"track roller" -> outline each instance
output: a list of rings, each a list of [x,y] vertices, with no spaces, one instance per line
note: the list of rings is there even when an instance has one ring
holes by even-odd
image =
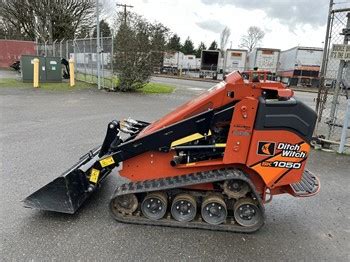
[[[197,211],[197,205],[196,200],[193,196],[189,194],[184,193],[176,196],[173,201],[171,208],[171,213],[174,219],[180,222],[187,222],[191,221],[195,218]]]
[[[213,194],[211,194],[204,198],[204,200],[202,204],[201,211],[202,218],[208,223],[214,225],[218,225],[223,223],[226,221],[227,213],[227,209],[226,204],[221,196]]]
[[[167,206],[168,202],[166,193],[164,192],[153,192],[148,194],[147,194],[143,201],[141,205],[141,210],[144,216],[152,220],[158,220],[162,218],[165,214],[167,210]]]
[[[253,199],[249,198],[241,198],[235,203],[234,208],[234,217],[237,223],[245,227],[252,227],[260,223],[263,218],[263,216],[261,210],[257,205]]]

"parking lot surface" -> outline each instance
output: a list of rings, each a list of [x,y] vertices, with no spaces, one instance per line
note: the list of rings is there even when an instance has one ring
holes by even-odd
[[[79,157],[98,144],[102,143],[108,122],[113,119],[120,119],[128,117],[149,121],[155,120],[197,94],[200,90],[188,90],[184,87],[178,89],[174,94],[152,95],[113,93],[94,90],[79,90],[68,92],[53,92],[41,90],[0,88],[0,150],[1,154],[0,171],[1,178],[0,219],[1,261],[50,260],[70,261],[74,260],[91,261],[176,261],[192,260],[210,261],[319,261],[350,261],[350,210],[349,206],[350,178],[350,157],[317,151],[312,151],[308,164],[309,169],[320,177],[322,186],[319,194],[311,198],[297,199],[290,196],[277,196],[266,206],[267,220],[266,225],[255,234],[239,234],[198,230],[143,226],[123,224],[117,222],[109,215],[108,205],[109,199],[114,189],[122,181],[117,177],[118,171],[113,172],[105,182],[100,190],[91,197],[75,215],[69,215],[25,209],[20,201],[34,191],[55,178],[77,161]]]

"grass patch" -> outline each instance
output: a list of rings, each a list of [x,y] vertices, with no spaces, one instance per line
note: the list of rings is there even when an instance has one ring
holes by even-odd
[[[146,93],[150,93],[154,94],[159,93],[171,93],[173,92],[175,88],[173,86],[159,83],[155,83],[151,82],[147,84],[142,88],[135,91],[137,92]],[[105,86],[107,88],[116,88],[119,84],[119,80],[117,77],[113,76],[114,77],[105,78],[107,77],[103,78],[101,76],[101,84]],[[77,79],[81,80],[82,81],[86,81],[90,83],[97,83],[97,76],[91,75],[85,75],[81,73],[77,73],[76,75]]]
[[[0,87],[5,87],[10,88],[14,87],[19,88],[27,88],[29,83],[23,83],[23,82],[16,79],[10,78],[1,78],[0,81]],[[32,84],[31,85],[32,87]]]
[[[90,88],[95,87],[96,85],[79,81],[76,81],[75,86],[70,88],[69,83],[70,82],[52,83],[41,83],[40,85],[40,89],[46,90],[57,91],[63,91],[79,89]],[[0,87],[11,88],[34,88],[32,83],[23,82],[19,80],[11,78],[3,78],[5,79],[0,79]]]
[[[96,87],[97,78],[93,76],[86,76],[86,83],[85,80],[85,76],[81,74],[77,75],[77,80],[74,87],[69,87],[69,82],[55,83],[40,83],[40,89],[54,91],[66,91]],[[172,93],[175,88],[170,85],[159,83],[155,83],[151,82],[147,84],[142,88],[135,91],[137,92],[147,94],[168,93]],[[12,78],[4,78],[0,80],[0,87],[11,88],[34,88],[33,83],[23,82],[20,80]],[[119,80],[115,77],[109,79],[105,78],[105,83],[113,83],[114,88],[119,85]],[[105,87],[109,89],[109,85]]]
[[[94,84],[98,85],[97,84],[98,79],[97,76],[93,75],[86,74],[86,75],[82,73],[76,73],[75,75],[77,80]],[[118,79],[114,77],[110,78],[106,77],[101,77],[100,80],[101,85],[105,88],[112,88],[118,85]]]
[[[147,84],[142,88],[137,90],[138,92],[147,93],[171,93],[174,91],[174,87],[169,85],[159,83],[155,83],[151,82]]]

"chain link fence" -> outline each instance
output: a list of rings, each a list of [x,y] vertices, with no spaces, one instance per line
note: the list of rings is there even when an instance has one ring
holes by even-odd
[[[113,37],[100,37],[101,49],[99,53],[97,53],[97,39],[89,36],[89,38],[55,41],[51,44],[45,43],[37,43],[36,46],[37,55],[60,57],[66,60],[73,59],[75,62],[75,75],[77,80],[93,83],[97,84],[98,79],[97,64],[98,54],[100,57],[100,83],[102,88],[114,89],[116,84],[116,78],[114,77],[113,64],[114,53],[113,50],[114,41]]]
[[[100,37],[100,43],[101,49],[100,54],[96,53],[97,47],[97,39],[93,38],[77,39],[73,40],[74,55],[73,58],[76,64],[76,75],[78,80],[80,80],[93,83],[97,83],[97,65],[98,55],[100,55],[100,67],[101,87],[106,88],[113,89],[114,87],[113,56],[114,58],[113,49],[113,37]]]
[[[318,114],[318,118],[316,127],[315,134],[320,139],[320,143],[325,147],[336,150],[341,153],[350,152],[349,143],[350,145],[350,132],[348,119],[350,116],[347,109],[349,100],[350,90],[350,62],[336,57],[332,51],[335,44],[347,44],[350,39],[350,4],[348,8],[330,10],[328,29],[328,34],[326,38],[323,61],[323,69],[321,72],[321,85],[319,89],[316,110]],[[345,141],[340,139],[345,131]],[[339,147],[341,143],[345,143],[345,147]]]

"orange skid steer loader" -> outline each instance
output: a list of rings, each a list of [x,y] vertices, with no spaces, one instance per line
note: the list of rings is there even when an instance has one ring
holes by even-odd
[[[92,193],[99,188],[102,182],[114,168],[119,166],[119,175],[131,181],[117,187],[110,201],[109,207],[114,218],[118,221],[128,223],[207,229],[240,232],[253,232],[259,229],[265,222],[264,204],[270,201],[274,195],[287,193],[296,197],[312,196],[318,192],[320,184],[318,178],[304,168],[310,149],[309,141],[311,140],[316,120],[315,112],[293,97],[293,91],[287,89],[280,83],[266,80],[266,72],[246,72],[243,78],[239,72],[230,73],[226,79],[198,97],[188,102],[162,118],[152,123],[131,119],[109,122],[104,143],[80,158],[79,162],[60,176],[25,199],[24,203],[26,207],[73,214]]]

